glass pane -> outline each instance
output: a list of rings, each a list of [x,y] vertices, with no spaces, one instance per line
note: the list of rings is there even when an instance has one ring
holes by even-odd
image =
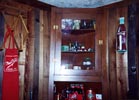
[[[85,19],[87,20],[69,19],[62,19],[61,24],[62,22],[62,38],[61,55],[61,66],[63,69],[80,70],[94,70],[95,68],[95,20],[91,20]]]

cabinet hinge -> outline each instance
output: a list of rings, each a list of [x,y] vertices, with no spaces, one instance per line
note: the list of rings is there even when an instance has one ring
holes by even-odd
[[[58,25],[53,25],[53,29],[55,30],[58,29]]]
[[[98,41],[99,45],[103,45],[103,40],[100,40]]]

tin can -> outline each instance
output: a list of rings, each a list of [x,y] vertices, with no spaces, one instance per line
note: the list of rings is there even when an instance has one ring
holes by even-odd
[[[96,100],[96,98],[95,93],[91,90],[93,89],[89,89],[88,91],[87,89],[86,96],[86,100]]]

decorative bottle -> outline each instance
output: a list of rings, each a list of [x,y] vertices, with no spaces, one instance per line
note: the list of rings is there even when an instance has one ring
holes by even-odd
[[[124,17],[121,17],[120,19],[120,23],[118,27],[117,34],[117,51],[121,53],[124,53],[126,50],[126,28],[124,24]]]

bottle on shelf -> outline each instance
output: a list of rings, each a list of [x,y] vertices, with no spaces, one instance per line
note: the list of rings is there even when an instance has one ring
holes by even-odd
[[[67,86],[65,91],[66,93],[66,99],[68,100],[69,96],[70,92],[71,94],[70,88],[71,87]]]
[[[59,93],[56,89],[56,85],[54,83],[54,97],[55,95],[54,100],[62,100],[61,97],[61,93]]]
[[[80,27],[82,29],[86,29],[86,21],[85,20],[81,20]]]
[[[120,19],[120,23],[118,27],[117,34],[117,51],[123,53],[126,51],[126,28],[124,24],[124,17],[121,17]]]
[[[62,91],[62,100],[69,100],[69,96],[71,92],[69,85],[66,85]]]
[[[78,100],[85,100],[84,87],[84,85],[83,84],[79,84],[79,88],[78,86],[79,91],[78,94],[79,92],[78,96]]]
[[[90,90],[89,88],[86,92],[86,100],[96,100],[96,95],[94,91],[90,88]]]
[[[63,100],[61,98],[61,94],[60,93],[56,93],[55,96],[55,100]]]

